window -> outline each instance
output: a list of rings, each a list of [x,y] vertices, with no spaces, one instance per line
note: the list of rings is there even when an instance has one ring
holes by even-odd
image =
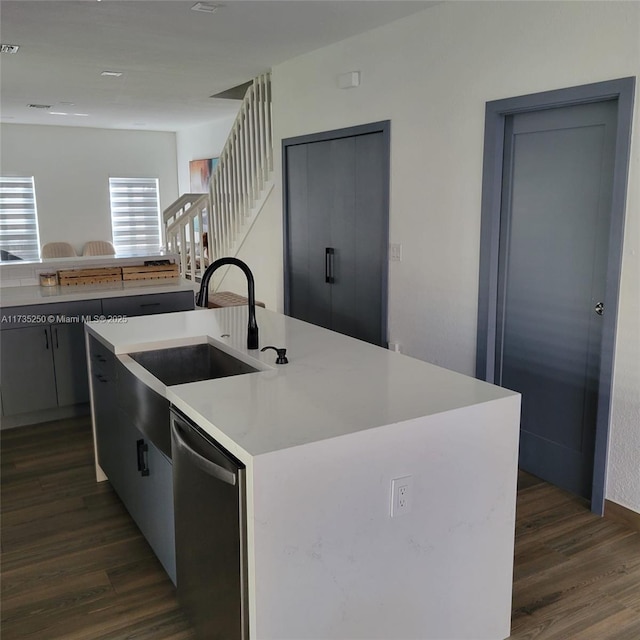
[[[161,246],[161,236],[158,179],[154,178],[109,178],[113,243],[118,255],[125,255],[157,253]]]
[[[40,249],[34,181],[32,177],[0,177],[0,260],[37,260],[40,256]]]

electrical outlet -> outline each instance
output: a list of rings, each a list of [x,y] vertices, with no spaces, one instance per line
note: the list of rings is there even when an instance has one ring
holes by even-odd
[[[410,513],[412,508],[412,475],[399,478],[393,479],[391,483],[391,498],[390,517],[396,517]]]
[[[389,260],[398,262],[402,261],[402,245],[398,243],[389,243]]]

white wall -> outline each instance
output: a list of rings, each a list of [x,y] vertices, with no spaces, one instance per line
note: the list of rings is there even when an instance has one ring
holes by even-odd
[[[219,157],[235,119],[235,115],[219,119],[207,124],[192,127],[176,132],[176,139],[178,170],[179,195],[190,192],[189,162],[193,160],[206,159]],[[238,100],[238,107],[242,104]]]
[[[68,241],[80,252],[85,242],[91,240],[111,239],[111,225],[108,177],[159,177],[160,204],[163,209],[177,198],[177,175],[175,133],[132,131],[53,126],[2,124],[0,130],[1,135],[0,172],[4,175],[34,175],[35,182],[41,244],[53,241]]]
[[[475,356],[484,110],[486,101],[640,74],[640,3],[611,2],[448,2],[388,25],[276,66],[273,70],[276,187],[262,215],[261,225],[239,257],[265,266],[266,272],[277,275],[256,287],[256,296],[282,309],[282,207],[280,146],[282,138],[386,119],[391,119],[391,189],[390,240],[403,245],[403,261],[390,264],[389,319],[390,339],[401,344],[405,353],[468,374],[474,374]],[[616,360],[607,498],[640,512],[640,288],[640,196],[637,179],[640,174],[640,128],[636,114],[630,173]],[[350,70],[361,70],[362,85],[357,89],[338,90],[335,76]]]

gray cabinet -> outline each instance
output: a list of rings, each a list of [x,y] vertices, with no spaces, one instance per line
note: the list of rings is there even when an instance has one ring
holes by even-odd
[[[89,402],[89,392],[84,335],[84,324],[79,322],[70,324],[55,324],[50,327],[53,348],[56,377],[57,401],[58,406],[67,406]]]
[[[2,403],[4,416],[12,416],[84,403],[89,401],[83,320],[85,316],[100,315],[102,306],[99,300],[80,303],[69,303],[10,308],[2,311],[3,320],[0,341],[2,353],[0,362]]]
[[[388,225],[388,129],[383,122],[342,132],[332,132],[285,141],[285,313],[299,319],[376,344],[386,346]]]
[[[68,409],[89,402],[89,392],[84,333],[84,320],[92,317],[121,315],[136,316],[194,309],[194,294],[191,290],[60,303],[51,303],[1,309],[2,321],[0,325],[0,367],[2,414],[16,421],[12,426],[54,419],[63,413],[57,409]]]
[[[2,352],[1,367],[2,393],[2,403],[4,415],[10,416],[26,412],[47,409],[57,406],[56,386],[50,325],[3,330],[0,334],[0,344]]]
[[[101,467],[110,480],[114,488],[120,485],[118,478],[122,467],[118,458],[118,444],[121,440],[117,408],[115,358],[107,349],[94,338],[90,338],[90,373],[93,396],[94,423],[96,439],[98,461]]]
[[[195,295],[193,291],[184,291],[167,294],[150,294],[102,299],[103,311],[104,316],[115,315],[136,316],[180,311],[193,310],[195,305]]]
[[[137,455],[135,479],[132,483],[131,500],[135,507],[130,512],[144,536],[167,572],[174,584],[176,583],[173,483],[172,462],[155,445],[130,423],[126,423],[125,428],[128,433],[127,440],[130,451],[134,449]]]
[[[113,487],[174,583],[176,583],[172,463],[139,427],[144,427],[139,422],[144,415],[144,411],[134,415],[127,409],[127,403],[122,402],[121,393],[130,379],[130,374],[111,352],[92,336],[90,342],[91,381],[93,392],[93,404],[98,462]],[[167,434],[169,431],[169,403],[167,402],[165,421]]]

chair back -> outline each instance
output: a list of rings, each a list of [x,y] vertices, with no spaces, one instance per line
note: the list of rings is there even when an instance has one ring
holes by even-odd
[[[98,256],[115,255],[116,251],[112,243],[108,241],[89,241],[84,246],[82,256]]]
[[[75,250],[72,245],[66,242],[51,242],[43,245],[41,251],[41,258],[53,258],[74,257],[77,255]]]

